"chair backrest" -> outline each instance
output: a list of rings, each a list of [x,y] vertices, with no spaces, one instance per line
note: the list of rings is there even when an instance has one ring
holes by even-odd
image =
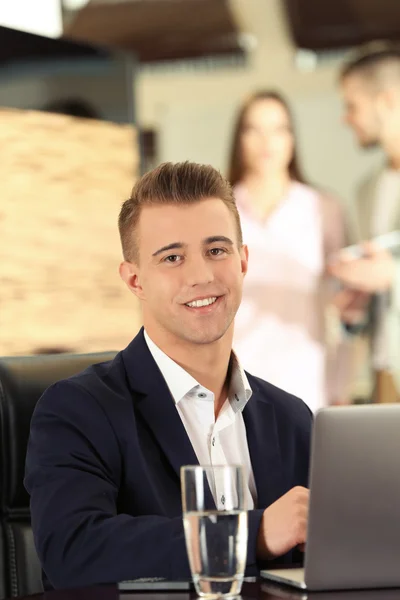
[[[115,352],[76,355],[72,354],[59,354],[0,358],[0,529],[0,598],[15,596],[24,596],[42,591],[41,569],[34,544],[30,518],[29,497],[23,485],[25,462],[31,417],[37,402],[45,389],[55,382],[78,373],[93,364],[109,360],[115,356]]]

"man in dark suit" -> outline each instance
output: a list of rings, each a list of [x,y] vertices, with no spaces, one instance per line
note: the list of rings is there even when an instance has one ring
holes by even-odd
[[[42,397],[33,415],[26,470],[26,487],[31,496],[32,525],[38,554],[48,581],[56,588],[74,587],[144,577],[184,578],[190,576],[183,531],[179,471],[184,464],[243,464],[246,480],[246,506],[249,512],[248,570],[279,557],[279,561],[293,562],[293,550],[305,543],[308,508],[307,478],[312,417],[304,402],[243,371],[232,349],[233,321],[241,299],[242,284],[247,268],[248,251],[242,242],[240,221],[229,183],[211,167],[190,163],[166,164],[146,174],[135,186],[130,199],[122,205],[119,221],[124,260],[120,267],[121,277],[141,302],[144,328],[113,361],[93,366],[77,376],[51,386]],[[217,507],[222,499],[213,496]]]

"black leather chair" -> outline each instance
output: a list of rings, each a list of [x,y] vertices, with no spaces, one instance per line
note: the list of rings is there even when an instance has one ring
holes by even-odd
[[[43,391],[54,382],[77,373],[92,364],[112,359],[116,354],[113,352],[80,355],[66,354],[43,355],[23,357],[0,358],[0,494],[0,598],[28,595],[42,591],[41,569],[34,545],[30,520],[29,497],[23,485],[26,452],[29,433],[30,422],[34,408]]]

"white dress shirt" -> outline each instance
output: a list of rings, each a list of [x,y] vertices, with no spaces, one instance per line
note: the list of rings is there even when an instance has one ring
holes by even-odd
[[[373,237],[390,232],[392,222],[397,210],[400,193],[400,171],[388,168],[383,171],[379,181],[377,187],[371,226],[371,231]],[[394,365],[390,365],[389,354],[389,323],[386,317],[388,312],[390,301],[390,292],[385,292],[377,295],[375,308],[376,312],[375,315],[376,323],[374,335],[372,342],[372,359],[373,365],[376,370],[389,369]]]
[[[156,346],[145,331],[144,336],[149,349],[165,380],[200,465],[204,466],[221,465],[242,465],[245,479],[245,509],[249,510],[255,507],[257,500],[256,487],[250,459],[244,422],[242,412],[252,393],[248,380],[235,355],[232,353],[232,363],[231,378],[228,396],[215,421],[214,408],[214,393],[201,385],[187,372]],[[222,509],[225,503],[223,491],[219,489],[218,481],[214,477],[210,485],[217,508]]]

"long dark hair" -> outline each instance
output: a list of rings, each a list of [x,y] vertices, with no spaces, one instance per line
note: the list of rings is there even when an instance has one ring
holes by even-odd
[[[270,90],[264,90],[252,94],[239,110],[234,129],[230,157],[228,176],[231,185],[235,185],[243,179],[244,173],[244,166],[240,140],[243,129],[243,125],[248,111],[256,102],[264,100],[273,100],[279,102],[283,107],[287,113],[291,130],[294,138],[293,153],[291,160],[288,166],[289,174],[291,179],[303,183],[307,183],[299,166],[296,144],[296,139],[294,135],[293,118],[288,104],[280,93]]]

